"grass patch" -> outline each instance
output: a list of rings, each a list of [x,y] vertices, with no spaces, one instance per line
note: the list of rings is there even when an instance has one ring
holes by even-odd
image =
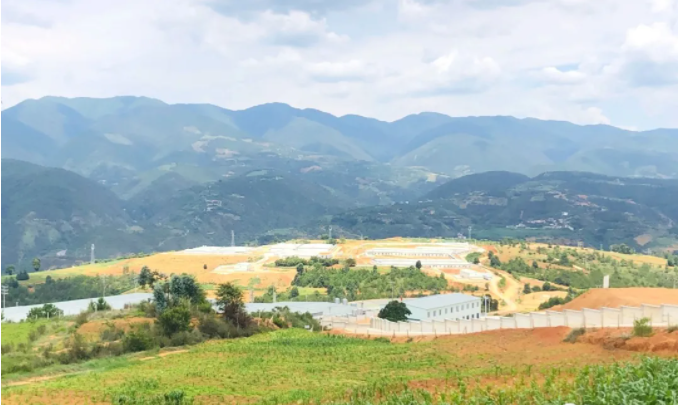
[[[579,337],[585,334],[586,332],[585,328],[575,328],[577,329],[572,329],[571,331],[564,340],[564,342],[573,343],[575,343]]]
[[[649,337],[653,335],[653,330],[650,324],[650,318],[642,318],[634,321],[633,332],[633,336],[638,337]]]

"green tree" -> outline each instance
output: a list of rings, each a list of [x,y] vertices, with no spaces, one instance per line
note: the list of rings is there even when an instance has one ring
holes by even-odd
[[[498,256],[494,255],[490,256],[490,266],[496,268],[500,268],[502,264]]]
[[[405,303],[394,300],[389,302],[386,306],[379,311],[378,316],[379,318],[388,320],[394,322],[406,321],[408,319],[408,315],[411,315],[411,311],[407,307]]]
[[[29,280],[30,276],[29,275],[25,270],[22,270],[17,274],[16,279],[20,281],[24,281]]]
[[[545,291],[550,291],[552,288],[550,283],[549,282],[545,282],[542,287],[542,290]]]
[[[88,309],[90,312],[101,311],[111,310],[111,306],[107,303],[103,297],[100,297],[96,302],[92,301],[89,304]]]
[[[567,253],[565,252],[563,252],[560,256],[559,260],[559,264],[563,266],[570,266],[570,261]]]
[[[524,283],[523,293],[526,294],[530,294],[532,292],[531,289],[530,285],[527,282],[525,285]]]
[[[190,328],[191,313],[187,303],[184,303],[170,308],[162,312],[158,317],[157,321],[165,335],[169,337],[178,332],[188,331]]]
[[[346,266],[351,267],[355,267],[356,265],[356,260],[353,258],[347,258],[345,261]]]
[[[192,275],[183,274],[179,276],[173,275],[170,280],[168,290],[172,301],[171,305],[175,304],[180,300],[184,299],[188,300],[191,304],[196,305],[203,303],[205,300],[205,293]]]
[[[295,298],[299,296],[299,290],[296,286],[291,289],[289,294],[290,298]]]
[[[13,265],[8,265],[5,269],[5,274],[12,276],[15,270],[15,266]]]
[[[422,264],[420,260],[417,260],[415,266],[419,271],[422,267]]]
[[[35,307],[30,310],[27,315],[27,319],[46,318],[53,318],[59,316],[63,316],[63,311],[52,304],[48,303],[43,305],[42,307]]]
[[[226,320],[238,327],[244,327],[248,326],[251,320],[245,310],[245,306],[243,302],[243,294],[241,289],[229,282],[218,286],[216,304]]]
[[[304,272],[304,265],[301,263],[299,263],[296,267],[297,274],[300,275]]]
[[[156,278],[154,274],[147,266],[143,266],[139,274],[138,279],[138,283],[142,288],[146,288],[146,286],[153,288]]]
[[[538,264],[534,259],[532,263],[532,268],[537,270],[539,268]]]
[[[40,259],[36,257],[32,261],[32,265],[33,269],[37,272],[40,270],[41,264],[41,263]]]

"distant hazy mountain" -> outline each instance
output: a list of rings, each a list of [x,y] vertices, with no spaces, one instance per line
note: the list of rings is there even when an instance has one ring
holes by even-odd
[[[677,129],[632,132],[605,125],[581,126],[565,122],[507,117],[477,117],[455,118],[436,113],[419,113],[390,123],[357,115],[335,116],[315,109],[297,109],[285,104],[275,103],[234,111],[207,104],[181,104],[169,105],[158,100],[141,97],[117,97],[105,99],[46,97],[38,100],[28,100],[3,111],[3,156],[71,170],[106,184],[119,195],[128,198],[140,191],[154,179],[168,172],[174,172],[190,181],[206,182],[259,169],[266,160],[305,162],[306,167],[316,166],[325,171],[341,170],[351,162],[381,173],[378,177],[404,177],[390,172],[408,170],[418,179],[433,178],[437,173],[454,177],[488,171],[510,171],[531,176],[547,171],[573,170],[620,176],[677,177]],[[375,177],[371,171],[365,177]]]

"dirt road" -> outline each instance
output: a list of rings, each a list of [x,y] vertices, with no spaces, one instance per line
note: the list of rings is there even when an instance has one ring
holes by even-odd
[[[522,288],[522,284],[516,280],[509,274],[501,270],[496,269],[486,268],[487,270],[500,275],[500,276],[494,274],[493,278],[489,284],[489,288],[492,295],[496,296],[500,302],[504,301],[505,305],[500,305],[498,309],[498,313],[508,313],[517,311],[518,307],[516,301],[520,294]],[[500,282],[504,276],[506,286],[504,288],[500,288]]]

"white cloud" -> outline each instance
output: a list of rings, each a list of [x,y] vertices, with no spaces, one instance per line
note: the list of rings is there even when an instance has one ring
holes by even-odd
[[[87,0],[4,0],[2,20],[3,78],[3,108],[27,99],[50,95],[105,97],[124,94],[144,95],[172,102],[210,102],[229,108],[241,108],[272,101],[286,102],[299,107],[312,107],[340,115],[348,112],[390,120],[426,110],[455,115],[517,115],[587,122],[605,122],[641,128],[677,126],[677,63],[676,0],[619,1],[547,0],[377,0],[363,1],[287,0],[255,0],[243,2],[232,0],[122,0],[104,3]]]
[[[541,70],[538,76],[545,82],[551,84],[573,84],[582,83],[587,77],[584,73],[577,70],[563,71],[555,67],[546,67]]]

